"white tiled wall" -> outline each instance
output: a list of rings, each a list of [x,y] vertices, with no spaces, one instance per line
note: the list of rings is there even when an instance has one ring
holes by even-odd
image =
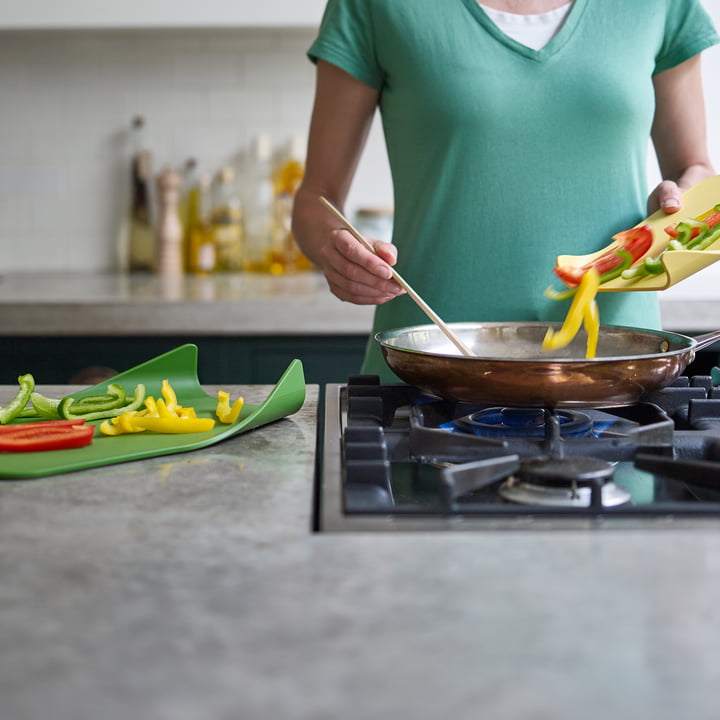
[[[306,30],[236,30],[190,31],[104,31],[0,33],[0,271],[27,270],[106,270],[115,267],[117,232],[128,201],[128,130],[132,116],[142,114],[147,118],[148,136],[158,171],[165,165],[181,166],[189,156],[196,156],[206,170],[212,171],[236,157],[258,132],[268,132],[278,145],[295,133],[307,134],[313,96],[314,68],[304,55],[315,34]],[[391,192],[382,138],[376,125],[348,205],[349,212],[360,203],[390,203]]]

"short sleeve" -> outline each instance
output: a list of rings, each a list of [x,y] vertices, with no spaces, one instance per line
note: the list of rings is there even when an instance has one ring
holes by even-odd
[[[372,0],[328,0],[317,37],[307,52],[310,61],[324,60],[338,67],[362,82],[378,90],[382,89],[385,75],[377,60],[377,55],[373,25]]]
[[[667,0],[667,14],[664,39],[655,60],[654,74],[670,69],[719,42],[720,39],[710,17],[698,0]]]

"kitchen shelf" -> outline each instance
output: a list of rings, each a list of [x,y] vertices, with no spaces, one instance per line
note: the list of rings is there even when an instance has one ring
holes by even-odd
[[[256,27],[279,28],[313,28],[320,23],[326,0],[227,0],[206,0],[202,3],[182,4],[168,0],[133,0],[102,2],[95,0],[81,0],[59,3],[54,0],[26,0],[22,3],[0,0],[0,30],[46,30],[99,29],[227,28]]]

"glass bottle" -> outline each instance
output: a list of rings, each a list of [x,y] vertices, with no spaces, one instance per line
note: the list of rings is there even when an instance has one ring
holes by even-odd
[[[155,243],[151,216],[150,193],[150,183],[152,172],[152,156],[146,145],[144,116],[136,116],[133,121],[132,133],[133,151],[131,169],[131,200],[128,245],[128,269],[132,272],[145,272],[153,270],[155,263]]]
[[[217,177],[210,221],[216,255],[216,271],[235,272],[243,269],[244,238],[242,207],[234,169],[228,166],[221,169]]]
[[[210,221],[211,213],[211,177],[207,174],[201,174],[198,179],[197,184],[189,191],[193,198],[192,204],[198,208],[191,218],[188,212],[188,239],[187,268],[188,272],[198,274],[206,274],[216,271],[217,260],[213,228]]]
[[[272,230],[274,189],[272,179],[272,149],[270,137],[266,135],[259,135],[253,140],[245,174],[245,192],[244,213],[245,227],[244,270],[251,272],[268,272],[270,268],[271,234]]]
[[[294,238],[291,227],[293,202],[297,191],[304,175],[304,142],[301,136],[295,136],[288,141],[273,175],[274,194],[271,262],[270,270],[274,274],[289,273],[313,269],[313,264],[302,254]]]
[[[197,158],[191,157],[186,160],[182,174],[182,187],[179,208],[179,213],[183,228],[183,238],[182,247],[185,266],[189,266],[189,255],[190,227],[196,223],[199,212],[199,181],[200,173]]]

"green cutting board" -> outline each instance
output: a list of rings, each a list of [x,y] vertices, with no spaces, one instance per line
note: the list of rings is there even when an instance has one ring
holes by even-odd
[[[211,445],[232,436],[280,419],[297,412],[303,405],[305,398],[305,382],[302,362],[294,359],[261,405],[245,404],[238,419],[230,425],[217,422],[212,430],[204,433],[182,434],[140,433],[116,436],[104,436],[97,427],[92,444],[83,448],[27,453],[0,453],[0,478],[33,478],[151,457],[193,450]],[[214,417],[218,397],[208,395],[200,385],[197,373],[198,348],[193,344],[185,344],[119,374],[109,380],[73,394],[76,399],[88,395],[104,394],[109,382],[119,383],[130,395],[138,383],[144,383],[148,395],[160,398],[162,379],[167,379],[175,390],[179,404],[186,407],[194,407],[199,417]]]

